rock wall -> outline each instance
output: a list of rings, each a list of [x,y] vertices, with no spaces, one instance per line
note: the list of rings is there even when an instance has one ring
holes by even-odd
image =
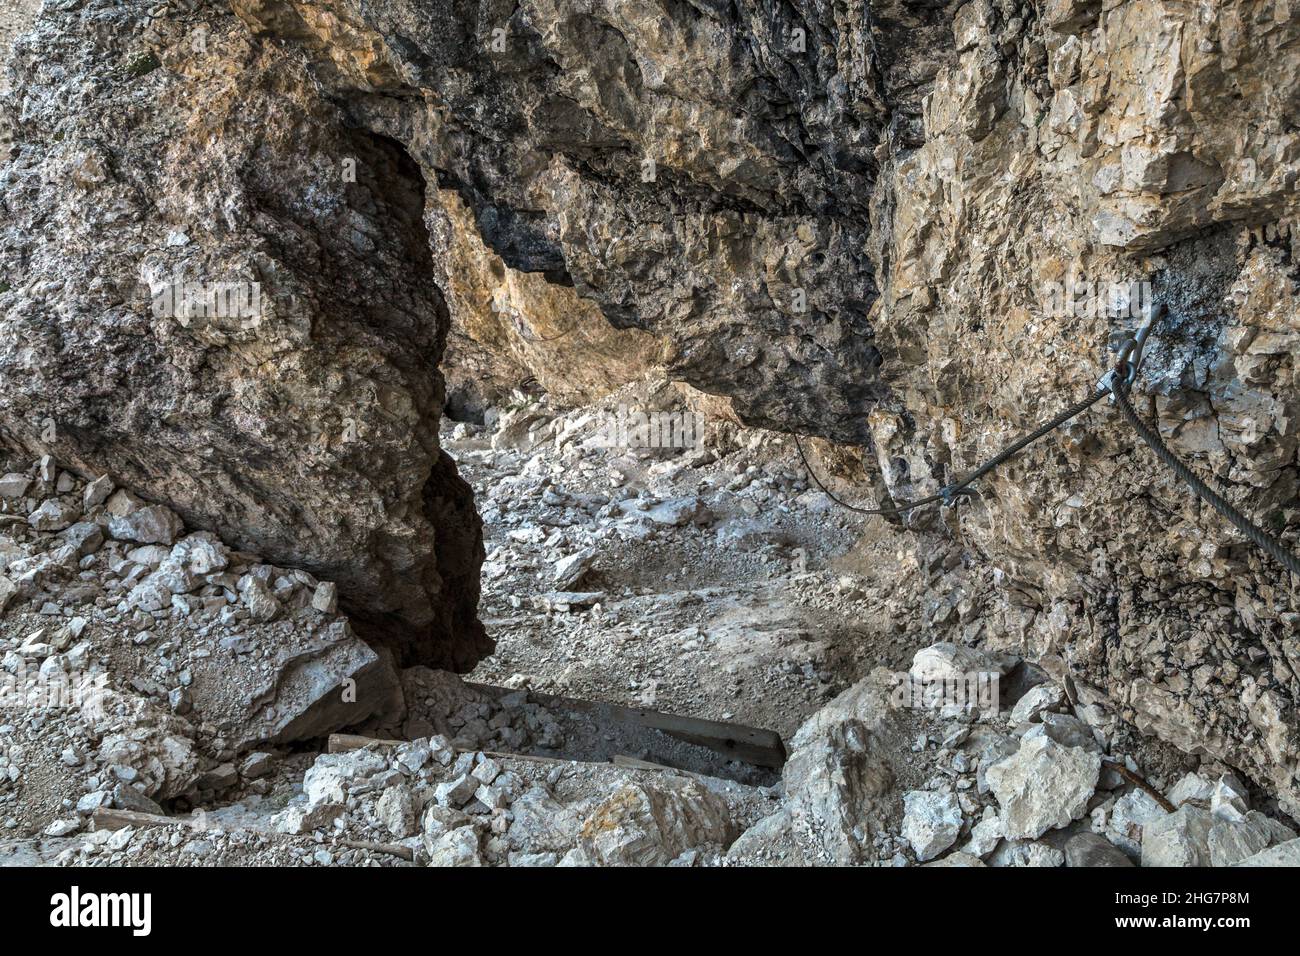
[[[337,581],[357,627],[426,661],[464,669],[491,647],[476,617],[482,533],[469,490],[437,443],[444,384],[437,370],[450,320],[434,278],[421,171],[396,143],[351,127],[315,84],[302,61],[255,40],[221,5],[195,4],[155,16],[149,3],[91,2],[44,11],[32,35],[18,43],[12,63],[14,156],[0,171],[0,432],[8,443],[57,458],[87,476],[108,472],[142,495],[174,507],[191,527],[215,530],[235,546]],[[240,290],[197,309],[186,299],[219,283]]]
[[[455,190],[439,190],[429,203],[434,260],[452,320],[443,366],[448,380],[448,410],[457,417],[480,419],[488,406],[507,404],[515,390],[536,382],[556,403],[578,405],[596,400],[663,363],[672,352],[668,340],[637,329],[612,329],[595,304],[578,296],[571,286],[549,282],[543,275],[509,268],[482,240],[472,215]]]
[[[599,333],[633,370],[652,341],[676,378],[726,399],[744,421],[868,448],[895,499],[928,493],[1092,388],[1135,320],[1107,308],[1061,308],[1049,284],[1145,282],[1170,314],[1157,331],[1135,397],[1176,450],[1270,528],[1296,539],[1295,411],[1297,102],[1295,21],[1286,3],[1219,0],[1200,5],[1061,1],[906,4],[555,0],[229,0],[237,26],[219,5],[176,4],[146,32],[143,6],[87,3],[77,14],[54,14],[20,60],[22,154],[5,169],[7,282],[0,377],[34,383],[0,405],[7,430],[30,446],[52,407],[61,460],[94,462],[164,497],[193,522],[330,572],[380,620],[428,628],[446,645],[482,647],[471,610],[474,521],[434,438],[445,305],[419,275],[439,275],[455,309],[482,318],[482,290],[500,283],[456,266],[456,258],[505,275],[549,333],[550,315],[572,307],[583,329],[640,330],[629,353]],[[1096,720],[1122,718],[1238,766],[1299,812],[1295,584],[1189,496],[1103,403],[982,483],[980,501],[908,519],[940,528],[998,575],[1001,596],[963,626],[962,640],[1016,648],[1062,674]],[[163,268],[194,255],[300,296],[254,336],[152,322],[119,290],[151,252]],[[456,359],[472,379],[568,361],[570,350],[533,351],[491,317]],[[361,427],[357,455],[321,454],[300,430],[321,421],[334,436],[349,417]],[[219,56],[176,55],[198,22],[219,24]],[[430,196],[434,265],[413,198],[418,177],[438,188]],[[54,20],[95,40],[91,54],[49,29]],[[358,158],[355,190],[340,189],[331,170]],[[102,37],[136,23],[127,55]],[[167,244],[197,216],[211,229]],[[91,120],[60,112],[67,101],[92,108]],[[212,174],[198,187],[179,176],[198,167]]]
[[[512,269],[541,274],[595,304],[616,329],[637,328],[671,340],[673,374],[704,391],[731,395],[755,424],[797,427],[854,443],[869,438],[862,410],[880,391],[867,311],[877,292],[867,251],[868,205],[877,163],[874,152],[886,113],[866,45],[860,6],[625,4],[617,2],[493,2],[232,0],[232,7],[259,35],[294,41],[358,124],[396,138],[471,209],[483,241]]]
[[[1144,2],[1104,5],[1055,2],[1033,6],[971,2],[959,9],[952,24],[957,61],[939,72],[924,108],[924,146],[896,154],[881,276],[884,292],[873,318],[892,395],[872,412],[873,437],[885,481],[901,499],[935,490],[945,476],[965,471],[1087,392],[1114,357],[1107,347],[1138,324],[1125,310],[1051,307],[1051,282],[1145,283],[1170,314],[1156,329],[1134,400],[1179,455],[1226,489],[1229,498],[1296,547],[1296,289],[1297,134],[1292,124],[1300,91],[1290,76],[1299,26],[1283,4],[1225,2],[1199,8]],[[1102,404],[983,483],[981,503],[943,516],[956,538],[999,570],[1007,600],[968,635],[1023,650],[1072,675],[1081,698],[1197,753],[1213,753],[1270,786],[1293,814],[1299,809],[1295,700],[1300,692],[1295,583],[1159,465],[1111,405]]]

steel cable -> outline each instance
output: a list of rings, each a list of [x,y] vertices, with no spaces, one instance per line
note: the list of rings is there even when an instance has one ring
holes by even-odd
[[[950,503],[953,497],[1034,442],[1077,416],[1111,392],[1109,388],[1103,388],[1071,406],[1037,429],[1008,446],[979,468],[930,496],[890,508],[862,508],[843,501],[829,491],[813,471],[804,452],[799,436],[792,433],[802,462],[810,477],[820,490],[840,506],[858,513],[879,515],[900,514],[928,504],[939,502]]]
[[[1300,574],[1300,560],[1278,540],[1260,528],[1200,478],[1171,451],[1156,432],[1139,417],[1129,398],[1123,376],[1116,375],[1113,393],[1123,416],[1158,458],[1163,462],[1197,494],[1257,546],[1294,574]]]

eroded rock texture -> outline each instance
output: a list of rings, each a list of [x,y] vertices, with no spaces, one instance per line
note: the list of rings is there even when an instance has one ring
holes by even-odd
[[[1294,538],[1296,483],[1296,210],[1299,23],[1283,1],[1201,3],[980,0],[922,5],[592,0],[230,0],[230,4],[175,5],[146,31],[144,5],[87,3],[75,14],[53,13],[18,61],[21,152],[5,171],[4,381],[2,414],[11,436],[36,443],[42,415],[58,421],[57,456],[113,470],[231,536],[329,570],[373,616],[419,626],[454,648],[481,646],[470,615],[474,520],[434,442],[444,304],[425,276],[439,276],[460,315],[482,319],[461,364],[485,380],[505,365],[536,377],[546,362],[593,368],[587,344],[542,349],[565,307],[633,372],[654,348],[676,377],[729,400],[743,420],[868,448],[895,499],[928,493],[1092,388],[1133,319],[1050,307],[1046,283],[1148,281],[1171,315],[1157,331],[1136,397],[1176,450],[1267,525]],[[1185,492],[1104,403],[983,483],[981,501],[909,518],[942,527],[996,573],[1007,599],[966,624],[962,640],[1016,647],[1071,677],[1081,703],[1237,765],[1299,812],[1295,585]],[[181,261],[262,278],[276,307],[258,330],[188,329],[152,320],[132,291],[146,262],[166,270]],[[492,279],[457,269],[455,259],[504,275],[522,291],[513,311],[544,316],[541,331],[482,305]],[[180,48],[198,23],[213,27],[204,56]],[[625,353],[591,311],[617,330],[639,330]],[[335,173],[345,157],[357,159],[357,183],[344,186]],[[351,417],[361,440],[347,447],[337,438]],[[426,203],[436,260],[418,221]]]
[[[1157,330],[1135,398],[1175,451],[1228,490],[1228,496],[1277,533],[1296,526],[1296,267],[1297,87],[1292,77],[1299,26],[1284,4],[1223,2],[1196,8],[1145,2],[1101,6],[1066,2],[1017,7],[971,2],[958,10],[952,26],[957,62],[939,72],[924,112],[924,146],[899,153],[892,177],[889,259],[875,324],[892,395],[872,412],[873,437],[885,480],[899,498],[934,490],[942,476],[968,469],[1087,391],[1105,368],[1108,341],[1134,328],[1134,319],[1048,309],[1044,287],[1077,276],[1102,283],[1147,281],[1170,314]],[[997,567],[1009,599],[968,633],[1023,650],[1073,675],[1081,700],[1129,719],[1192,752],[1218,755],[1276,790],[1292,814],[1300,808],[1295,701],[1300,692],[1295,583],[1186,490],[1141,444],[1113,407],[1103,404],[984,483],[982,504],[945,515],[954,535]]]
[[[875,147],[884,117],[858,6],[807,7],[565,2],[490,3],[234,0],[232,7],[261,35],[294,40],[360,125],[393,136],[469,206],[484,242],[511,268],[543,275],[596,304],[616,328],[640,328],[672,340],[674,374],[703,390],[733,395],[755,423],[813,430],[844,441],[867,441],[863,410],[878,391],[875,369],[880,360],[866,315],[876,290],[866,246]]]
[[[245,549],[337,579],[358,624],[376,639],[394,640],[422,659],[467,667],[489,647],[476,617],[481,534],[470,491],[436,441],[444,388],[437,370],[449,319],[434,278],[420,170],[398,144],[349,126],[299,61],[249,37],[246,28],[215,4],[188,15],[149,17],[147,3],[92,2],[46,12],[13,60],[17,152],[0,173],[4,221],[0,252],[0,424],[8,441],[49,454],[91,476],[105,472]],[[176,280],[257,284],[261,308],[218,317],[185,315],[154,297]]]
[[[441,190],[428,206],[438,283],[446,296],[452,323],[442,366],[448,379],[448,412],[457,417],[479,419],[488,406],[508,403],[516,389],[534,382],[558,403],[580,404],[594,400],[639,377],[671,355],[670,340],[640,330],[612,328],[594,303],[579,296],[571,286],[551,282],[542,274],[512,269],[484,244],[472,215],[455,190]]]

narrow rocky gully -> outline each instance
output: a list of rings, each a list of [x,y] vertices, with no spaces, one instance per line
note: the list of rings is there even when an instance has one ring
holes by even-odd
[[[64,867],[1264,867],[1300,865],[1298,386],[1300,23],[1282,0],[1093,3],[1077,0],[632,2],[560,0],[21,0],[0,18],[0,865]],[[1170,461],[1216,488],[1221,498],[1195,491]]]

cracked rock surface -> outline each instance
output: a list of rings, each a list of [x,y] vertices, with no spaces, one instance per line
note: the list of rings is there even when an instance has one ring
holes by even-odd
[[[444,385],[437,368],[450,320],[434,275],[424,212],[425,182],[416,164],[394,143],[351,128],[338,108],[322,96],[302,63],[254,39],[220,4],[187,4],[154,16],[151,2],[92,2],[48,9],[14,51],[9,70],[16,96],[10,120],[18,148],[0,171],[4,223],[0,240],[0,419],[6,439],[86,475],[111,474],[130,489],[236,545],[335,581],[359,628],[408,657],[464,670],[491,648],[476,617],[481,543],[471,492],[437,444]],[[258,308],[195,315],[167,299],[175,284],[242,283]]]
[[[157,620],[239,608],[219,624],[278,667],[329,661],[327,679],[258,684],[259,725],[240,745],[296,733],[273,702],[284,687],[322,688],[346,672],[417,665],[621,696],[753,714],[796,740],[780,794],[732,828],[697,800],[628,790],[612,838],[577,846],[577,824],[546,849],[501,840],[514,790],[468,794],[470,767],[375,809],[387,831],[422,828],[409,849],[452,864],[635,858],[695,862],[733,861],[915,862],[916,838],[939,865],[1050,865],[1115,856],[1071,839],[1087,828],[1132,860],[1217,863],[1294,859],[1294,844],[1250,813],[1300,815],[1300,647],[1296,583],[1176,481],[1104,402],[980,481],[977,497],[887,522],[834,513],[778,434],[802,434],[832,488],[865,506],[929,495],[1092,389],[1140,318],[1109,290],[1142,287],[1168,312],[1153,333],[1133,401],[1175,452],[1294,551],[1298,546],[1297,344],[1300,21],[1281,3],[1037,0],[678,3],[602,0],[88,0],[4,14],[0,52],[12,45],[0,137],[0,432],[6,455],[0,614],[68,617],[111,574],[114,613]],[[105,760],[149,799],[223,792],[235,745],[191,753],[175,723],[188,705],[166,655],[137,685]],[[682,462],[591,451],[581,410],[661,373],[734,440]],[[1036,670],[1008,725],[889,715],[863,682],[877,664],[899,669],[921,647],[920,673],[994,669],[1008,683]],[[1167,810],[1104,763],[1139,733],[1162,741],[1202,777]],[[257,286],[257,315],[195,316],[156,306],[177,279]],[[84,641],[24,618],[5,649],[21,660],[58,660]],[[273,634],[296,612],[347,616],[349,635]],[[490,728],[494,740],[551,738],[538,717]],[[875,571],[841,575],[855,533]],[[248,558],[228,582],[217,545]],[[879,641],[863,653],[842,638],[858,629]],[[457,780],[458,808],[430,795]],[[416,712],[406,738],[431,738]],[[492,718],[463,712],[458,731]],[[47,603],[46,580],[71,590]]]

